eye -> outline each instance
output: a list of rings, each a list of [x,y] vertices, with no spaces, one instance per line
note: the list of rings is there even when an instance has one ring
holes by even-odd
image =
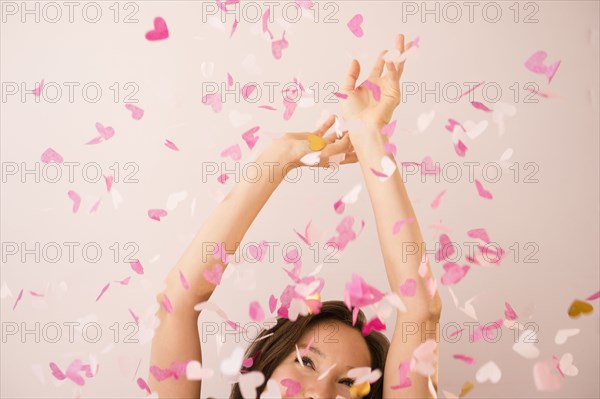
[[[313,369],[314,369],[314,364],[312,360],[307,356],[302,356],[302,361],[304,365],[307,365]],[[298,358],[296,356],[295,361],[296,362],[298,362]]]
[[[340,379],[340,383],[349,387],[350,387],[354,384],[355,380],[350,378],[345,378],[341,380]]]

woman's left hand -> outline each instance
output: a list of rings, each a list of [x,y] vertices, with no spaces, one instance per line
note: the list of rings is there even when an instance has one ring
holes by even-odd
[[[343,132],[342,138],[337,138],[335,131],[325,137],[325,135],[335,122],[335,116],[331,115],[320,127],[312,132],[292,132],[286,133],[282,136],[273,140],[272,144],[280,151],[285,152],[285,157],[290,165],[290,167],[308,166],[329,167],[329,157],[340,154],[345,154],[345,158],[337,163],[342,164],[357,163],[357,157],[349,138],[348,132]],[[314,164],[308,165],[300,160],[309,154],[319,152],[318,158],[319,162]]]

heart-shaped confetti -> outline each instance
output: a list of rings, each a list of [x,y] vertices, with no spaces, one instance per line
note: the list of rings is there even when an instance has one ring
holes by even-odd
[[[148,217],[154,220],[159,221],[161,220],[161,217],[163,217],[167,216],[167,211],[163,209],[150,209],[149,211],[148,209]]]
[[[132,118],[135,120],[139,120],[143,117],[144,113],[143,109],[132,104],[125,104],[125,108],[129,110],[131,113]]]
[[[357,37],[362,37],[364,34],[363,30],[361,26],[361,25],[363,21],[363,16],[360,14],[355,14],[350,20],[347,24],[348,27],[353,34]]]
[[[145,36],[147,40],[152,41],[162,40],[169,37],[169,32],[165,20],[161,17],[156,17],[154,20],[154,29],[147,32]]]
[[[42,153],[41,157],[41,161],[46,164],[52,162],[61,163],[64,161],[63,157],[54,150],[52,148],[48,148]]]
[[[476,378],[477,382],[482,383],[489,381],[494,384],[498,383],[501,378],[502,374],[500,369],[497,364],[493,361],[489,361],[482,366],[476,373]]]
[[[593,307],[591,304],[584,301],[578,300],[574,300],[570,306],[568,312],[569,317],[573,318],[577,318],[578,317],[582,314],[588,314],[592,312],[593,311]]]

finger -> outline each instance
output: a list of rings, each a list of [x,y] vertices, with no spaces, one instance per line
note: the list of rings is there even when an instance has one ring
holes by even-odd
[[[326,157],[348,151],[351,144],[348,133],[343,138],[339,139],[333,143],[326,145],[322,152],[321,156]]]
[[[387,63],[386,61],[386,67],[387,71],[390,75],[390,76],[394,81],[398,80],[399,76],[398,75],[398,71],[396,67],[392,61],[388,61]]]
[[[322,137],[335,122],[336,117],[332,114],[324,121],[318,129],[314,131],[314,135],[315,134],[319,136]]]
[[[344,159],[344,160],[341,161],[340,164],[349,164],[358,162],[358,158],[356,153],[354,152],[349,152],[351,153],[347,153]]]
[[[342,90],[347,93],[352,92],[355,88],[356,82],[359,76],[360,72],[360,66],[359,62],[355,59],[353,59],[347,73],[346,79],[344,85],[342,86]]]
[[[384,56],[387,52],[389,50],[383,50],[379,55],[377,60],[373,68],[369,77],[372,78],[377,78],[381,76],[385,63]]]

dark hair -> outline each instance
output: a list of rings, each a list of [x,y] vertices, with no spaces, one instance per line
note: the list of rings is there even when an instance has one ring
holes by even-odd
[[[265,381],[257,390],[258,394],[262,393],[275,369],[291,352],[295,351],[295,345],[307,329],[320,322],[331,320],[338,321],[360,332],[362,337],[362,327],[368,321],[361,309],[358,313],[356,324],[352,326],[352,312],[342,300],[323,301],[319,313],[311,314],[304,316],[299,316],[296,321],[291,321],[287,318],[279,317],[275,326],[269,329],[263,329],[246,351],[245,358],[255,357],[253,365],[248,368],[244,368],[242,372],[259,371],[263,373]],[[371,369],[379,369],[383,373],[390,342],[385,335],[377,331],[371,331],[368,335],[363,336],[371,354]],[[381,399],[383,394],[383,375],[379,380],[372,384],[370,392],[364,399]],[[229,399],[242,399],[241,392],[237,383],[234,383]],[[266,338],[260,339],[270,333],[274,334]]]

